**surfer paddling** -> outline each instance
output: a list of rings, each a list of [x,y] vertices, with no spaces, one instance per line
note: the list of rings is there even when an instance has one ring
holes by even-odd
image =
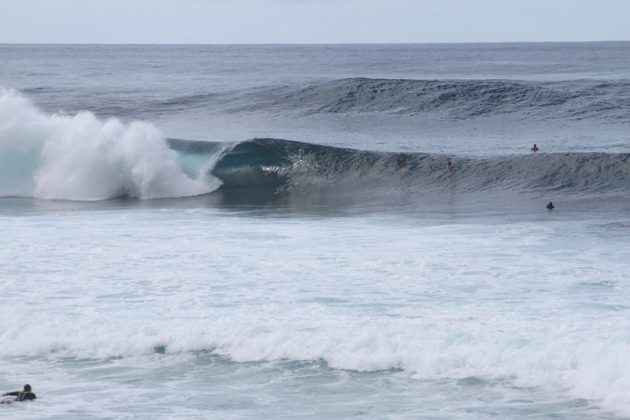
[[[37,397],[32,391],[31,385],[25,384],[22,391],[7,392],[1,395],[4,396],[14,396],[17,398],[13,401],[28,401],[35,400]],[[0,403],[8,403],[13,402],[12,400],[5,400]]]

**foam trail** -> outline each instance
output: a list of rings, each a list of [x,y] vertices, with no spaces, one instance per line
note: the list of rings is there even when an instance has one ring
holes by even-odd
[[[476,339],[472,340],[472,332],[452,324],[442,332],[433,332],[412,320],[388,320],[339,316],[332,319],[321,319],[307,314],[307,310],[297,310],[265,316],[260,321],[246,314],[230,315],[210,310],[208,319],[159,321],[126,317],[124,323],[110,319],[106,322],[84,315],[82,320],[67,322],[53,317],[54,329],[48,322],[30,326],[27,320],[11,318],[0,323],[0,335],[3,341],[0,357],[29,356],[95,358],[128,357],[153,354],[158,347],[168,354],[208,350],[237,362],[256,362],[278,360],[322,360],[335,369],[369,372],[398,368],[422,380],[440,380],[451,378],[481,377],[493,381],[509,381],[515,386],[560,390],[575,398],[584,398],[596,401],[608,409],[628,415],[630,407],[625,391],[630,384],[627,372],[630,364],[625,356],[628,351],[627,336],[621,331],[605,344],[593,338],[567,338],[544,334],[515,339],[500,332],[480,329]],[[498,323],[506,327],[520,318]]]
[[[198,179],[192,179],[182,171],[177,162],[177,154],[168,147],[161,131],[149,123],[141,122],[123,123],[116,119],[101,120],[89,112],[81,112],[75,115],[48,115],[40,111],[27,98],[14,91],[0,88],[0,196],[20,196],[46,199],[99,200],[125,196],[144,199],[190,196],[207,193],[218,187],[218,183],[201,174]]]

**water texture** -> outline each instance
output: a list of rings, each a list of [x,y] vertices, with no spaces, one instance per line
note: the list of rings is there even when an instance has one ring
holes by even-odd
[[[630,265],[630,43],[514,44],[291,46],[104,46],[0,45],[0,388],[10,392],[30,382],[38,398],[36,402],[0,404],[0,418],[147,418],[474,419],[501,418],[620,419],[630,417]]]

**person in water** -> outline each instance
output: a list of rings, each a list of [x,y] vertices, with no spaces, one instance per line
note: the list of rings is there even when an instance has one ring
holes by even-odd
[[[536,144],[532,144],[534,145],[529,149],[533,152],[538,152],[539,150],[538,146]]]
[[[454,165],[452,164],[451,160],[449,160],[446,165],[445,170],[448,171],[452,171],[454,169]]]
[[[24,385],[23,391],[18,391],[10,392],[2,394],[2,396],[15,396],[16,400],[14,401],[25,401],[34,400],[38,397],[32,392],[32,388],[29,384],[25,384],[27,385]]]
[[[403,168],[407,166],[407,161],[405,157],[404,156],[400,156],[397,161],[398,165],[399,168]]]
[[[546,206],[547,209],[550,210],[554,209],[555,207],[552,202],[549,202]]]

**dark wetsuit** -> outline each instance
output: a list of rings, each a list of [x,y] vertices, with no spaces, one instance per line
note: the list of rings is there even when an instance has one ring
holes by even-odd
[[[12,392],[4,394],[6,396],[17,396],[16,401],[21,401],[34,400],[38,397],[32,392],[18,391],[14,391],[16,392]]]

